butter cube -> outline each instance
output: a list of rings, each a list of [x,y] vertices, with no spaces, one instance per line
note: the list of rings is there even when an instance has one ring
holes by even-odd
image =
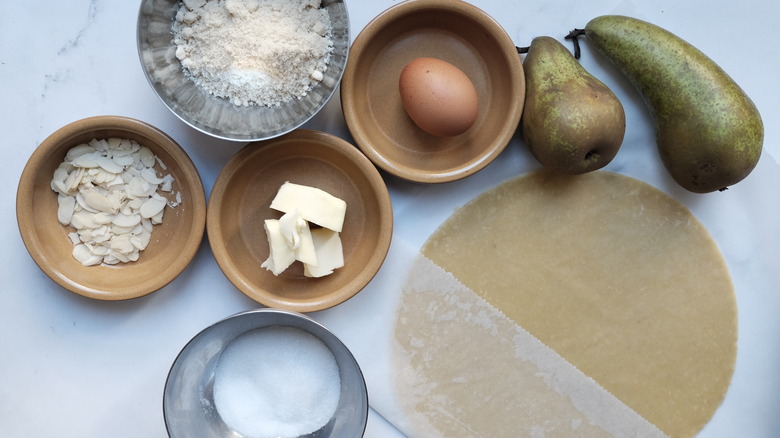
[[[320,189],[288,182],[285,182],[280,188],[271,204],[271,208],[284,213],[288,213],[297,210],[302,218],[307,221],[337,232],[342,231],[346,208],[346,202]]]
[[[279,220],[274,219],[264,220],[264,226],[268,240],[270,251],[268,259],[260,266],[270,271],[275,275],[279,275],[295,261],[295,254],[286,241],[280,230]]]
[[[344,266],[343,249],[339,233],[326,228],[320,228],[311,230],[311,234],[317,256],[317,265],[304,264],[304,276],[311,277],[319,278],[331,274],[334,270]]]
[[[296,260],[310,264],[317,265],[317,257],[308,222],[302,218],[297,209],[285,214],[279,219],[279,224],[280,232],[284,238],[287,244],[293,251]]]

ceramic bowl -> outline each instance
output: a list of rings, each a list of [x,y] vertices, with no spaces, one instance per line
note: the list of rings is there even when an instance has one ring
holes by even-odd
[[[258,309],[240,313],[224,319],[208,327],[196,335],[182,350],[172,365],[166,382],[163,399],[164,417],[168,433],[171,438],[215,438],[243,436],[224,421],[214,397],[214,385],[219,369],[218,364],[224,350],[238,337],[245,333],[270,327],[289,327],[305,331],[322,341],[333,354],[338,369],[340,385],[340,396],[334,415],[322,428],[304,436],[326,438],[359,437],[363,435],[367,422],[369,404],[365,381],[358,363],[344,344],[325,327],[305,315],[279,309]],[[295,382],[287,382],[291,389]]]
[[[299,129],[276,139],[248,144],[229,161],[218,176],[210,196],[207,219],[207,233],[210,245],[219,266],[230,281],[244,294],[263,305],[301,312],[317,311],[339,304],[359,292],[373,277],[382,265],[390,245],[393,223],[392,208],[388,191],[377,169],[355,146],[335,136],[322,132]],[[341,236],[345,265],[324,278],[304,277],[302,263],[296,262],[278,276],[260,266],[269,257],[269,248],[263,220],[280,218],[281,213],[271,209],[270,204],[282,184],[287,182],[319,188],[345,201],[347,208]]]
[[[199,175],[191,159],[175,141],[157,128],[138,120],[115,116],[99,116],[80,120],[60,128],[43,141],[32,154],[23,171],[18,188],[16,202],[18,227],[25,245],[36,264],[53,280],[66,289],[80,295],[101,300],[121,300],[139,297],[160,289],[179,275],[192,260],[204,236],[206,209],[204,189]],[[149,148],[167,166],[166,171],[155,165],[160,173],[171,174],[174,178],[173,190],[181,193],[181,204],[174,208],[166,208],[162,223],[154,226],[150,242],[137,261],[112,265],[84,266],[72,256],[73,245],[68,236],[74,229],[58,222],[58,195],[50,188],[55,169],[62,163],[68,150],[93,139],[105,139],[113,137],[127,138]]]
[[[293,100],[278,106],[238,106],[223,98],[215,97],[196,84],[186,75],[176,54],[176,46],[173,41],[172,24],[181,0],[142,0],[140,7],[137,25],[137,42],[140,60],[147,79],[156,94],[170,111],[193,128],[218,138],[237,141],[254,141],[272,138],[293,130],[308,121],[327,103],[339,85],[347,59],[350,41],[349,20],[344,0],[322,0],[322,6],[329,14],[332,28],[333,52],[323,79],[302,98]]]
[[[480,9],[460,0],[411,0],[392,6],[373,19],[358,35],[352,45],[341,88],[341,103],[348,127],[357,145],[380,168],[399,177],[416,182],[437,183],[461,179],[482,169],[501,153],[515,133],[521,116],[525,92],[525,83],[521,60],[511,39],[497,22]],[[420,57],[434,57],[453,64],[468,76],[477,90],[479,101],[479,113],[475,122],[465,133],[454,137],[436,137],[421,130],[407,115],[401,103],[399,89],[399,74],[409,62]]]

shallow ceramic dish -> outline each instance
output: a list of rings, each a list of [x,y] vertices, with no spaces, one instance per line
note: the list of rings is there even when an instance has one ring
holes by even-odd
[[[502,152],[517,129],[524,101],[525,83],[521,60],[513,42],[498,23],[480,9],[459,0],[411,0],[391,7],[372,20],[356,38],[351,49],[341,88],[341,102],[348,128],[359,147],[378,167],[407,180],[429,183],[448,182],[468,176],[483,168]],[[479,99],[479,113],[475,123],[467,132],[455,137],[443,138],[428,134],[417,127],[403,109],[398,88],[400,73],[404,66],[418,57],[435,57],[453,64],[469,77],[477,90]]]
[[[302,312],[318,311],[339,304],[356,294],[372,279],[383,263],[391,242],[393,219],[389,193],[378,171],[356,147],[338,137],[318,131],[296,130],[277,139],[249,144],[235,155],[219,174],[210,196],[207,218],[207,233],[212,251],[222,271],[241,292],[263,305]],[[302,263],[297,262],[277,276],[260,266],[269,256],[269,248],[263,224],[265,219],[277,219],[282,215],[269,206],[279,188],[285,181],[318,188],[344,200],[348,206],[341,235],[345,266],[322,278],[308,278],[303,275]]]
[[[326,425],[305,437],[329,438],[358,437],[363,435],[367,423],[369,406],[366,384],[359,365],[350,351],[335,335],[322,325],[302,314],[278,309],[257,309],[236,314],[219,321],[203,330],[187,343],[177,357],[169,372],[164,391],[163,403],[164,417],[168,435],[172,438],[218,438],[243,436],[226,424],[219,414],[214,397],[214,385],[218,363],[222,353],[234,339],[250,331],[271,327],[290,327],[306,331],[323,342],[333,354],[339,371],[340,383],[340,395],[336,411]]]
[[[115,116],[100,116],[80,120],[60,128],[43,141],[32,154],[23,171],[18,188],[16,202],[18,226],[25,246],[38,266],[53,280],[66,289],[83,296],[103,300],[121,300],[139,297],[160,289],[179,275],[192,260],[203,238],[205,226],[206,202],[201,179],[191,159],[175,141],[157,128],[138,120]],[[174,209],[166,208],[162,224],[154,226],[150,242],[137,261],[112,265],[82,266],[72,255],[73,245],[67,235],[75,229],[59,224],[57,214],[58,207],[57,194],[50,188],[54,171],[63,161],[68,149],[94,139],[117,137],[133,140],[153,151],[167,167],[160,173],[170,173],[174,178],[173,190],[181,193],[182,203]]]
[[[162,102],[178,117],[193,128],[218,138],[237,141],[253,141],[273,138],[299,127],[316,114],[327,102],[334,93],[340,82],[347,59],[350,40],[348,13],[343,0],[322,0],[321,7],[328,11],[332,26],[333,52],[323,79],[303,97],[275,107],[259,106],[237,106],[225,99],[210,95],[186,76],[176,55],[176,46],[173,41],[172,24],[181,0],[142,0],[140,7],[137,25],[137,42],[140,60],[148,81]]]

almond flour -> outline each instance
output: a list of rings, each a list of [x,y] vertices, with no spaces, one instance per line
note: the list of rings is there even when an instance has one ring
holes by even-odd
[[[333,51],[332,30],[330,19],[326,10],[320,8],[320,0],[183,0],[180,5],[172,27],[177,57],[181,62],[185,72],[195,83],[209,93],[229,100],[237,106],[261,105],[274,106],[305,96],[323,77]]]

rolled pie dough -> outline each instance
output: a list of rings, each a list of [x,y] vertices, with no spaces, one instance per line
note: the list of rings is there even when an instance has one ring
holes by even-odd
[[[734,369],[737,337],[737,313],[734,291],[725,262],[708,232],[683,205],[641,181],[601,170],[573,177],[540,172],[510,180],[474,199],[451,216],[427,241],[404,287],[394,332],[395,387],[408,422],[406,432],[414,436],[479,436],[502,437],[531,436],[694,436],[708,422],[725,396]]]

